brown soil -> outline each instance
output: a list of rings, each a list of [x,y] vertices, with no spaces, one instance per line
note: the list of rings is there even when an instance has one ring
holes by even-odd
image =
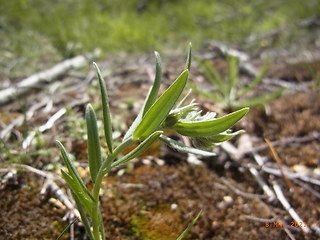
[[[61,222],[61,219],[65,213],[60,209],[57,208],[49,202],[47,197],[40,195],[40,192],[43,182],[42,180],[33,175],[22,173],[20,173],[9,181],[0,192],[0,220],[0,239],[55,239],[63,229],[65,223]]]
[[[314,133],[320,131],[320,95],[313,92],[297,92],[293,93],[287,94],[276,100],[273,101],[269,104],[271,111],[267,116],[263,108],[259,108],[252,109],[246,119],[247,127],[246,129],[248,133],[256,135],[263,141],[263,138],[267,138],[273,141],[278,140],[284,140],[291,137],[301,137],[310,136]],[[292,166],[295,164],[310,164],[314,166],[319,166],[320,162],[319,155],[320,146],[318,141],[315,140],[306,144],[293,144],[277,147],[276,149],[281,158],[287,165]]]
[[[156,145],[157,157],[164,160],[163,164],[152,157],[148,164],[142,164],[140,160],[132,167],[125,168],[122,176],[115,172],[105,179],[101,199],[105,227],[109,239],[133,239],[166,240],[175,239],[202,208],[202,215],[186,239],[290,239],[287,230],[297,239],[318,239],[315,233],[304,234],[302,230],[303,226],[291,226],[292,218],[278,201],[269,202],[260,186],[248,171],[248,163],[255,163],[249,153],[237,163],[223,152],[217,157],[203,160],[203,166],[194,166],[186,162],[186,155],[175,152],[162,146]],[[7,183],[1,185],[0,198],[0,239],[55,239],[67,223],[61,220],[67,211],[49,202],[50,195],[43,197],[40,192],[45,180],[27,172],[20,172]],[[313,92],[300,92],[288,93],[269,104],[270,110],[268,116],[263,108],[254,108],[238,127],[243,127],[254,141],[254,146],[264,145],[264,137],[272,141],[311,136],[315,132],[320,132],[320,96]],[[277,180],[291,205],[308,226],[315,224],[320,225],[320,207],[314,203],[319,202],[319,198],[307,190],[307,186],[319,194],[320,187],[313,184],[297,185],[295,181],[290,189],[282,178],[260,172],[265,181]],[[298,165],[310,172],[319,167],[320,155],[319,138],[305,143],[293,142],[275,147],[283,165],[293,169]],[[77,157],[84,158],[83,152],[86,145],[82,141],[68,140],[69,144],[68,148],[76,152]],[[132,97],[137,96],[137,91],[145,88],[144,84],[132,84],[118,89],[131,89]],[[75,223],[75,239],[85,239],[83,229],[80,224]],[[275,163],[268,149],[258,153],[267,158],[269,163]],[[116,101],[112,103],[113,112],[120,112]],[[69,239],[68,233],[62,239]],[[275,223],[267,220],[276,219]],[[165,73],[168,77],[172,73]]]

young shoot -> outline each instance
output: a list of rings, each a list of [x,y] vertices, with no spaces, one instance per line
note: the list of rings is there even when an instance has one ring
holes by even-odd
[[[209,113],[202,115],[198,108],[198,104],[193,101],[185,106],[186,97],[178,101],[187,83],[191,64],[191,44],[190,44],[186,66],[182,72],[167,90],[159,97],[158,96],[161,78],[161,62],[160,55],[155,51],[156,65],[156,72],[154,82],[150,89],[140,112],[123,139],[115,148],[112,142],[112,133],[111,116],[107,91],[102,75],[96,63],[94,63],[97,74],[101,92],[101,98],[103,114],[104,135],[109,151],[107,158],[102,158],[101,151],[100,139],[95,111],[90,104],[87,105],[86,112],[86,120],[88,139],[88,156],[90,175],[93,186],[93,190],[89,190],[79,175],[69,157],[68,153],[61,142],[57,141],[63,159],[66,166],[67,170],[61,170],[61,174],[71,191],[78,209],[88,237],[92,240],[103,240],[107,238],[107,234],[104,230],[102,215],[100,209],[99,196],[102,182],[104,177],[108,174],[111,169],[126,163],[140,155],[144,152],[156,141],[162,141],[166,144],[175,149],[203,156],[212,156],[215,154],[208,151],[202,150],[219,144],[242,132],[243,131],[239,131],[232,133],[229,129],[243,117],[245,116],[249,109],[245,108],[234,112],[222,117],[217,118],[215,113]],[[168,129],[174,131],[178,134],[185,136],[190,137],[196,148],[185,145],[164,135],[164,131]],[[177,239],[182,239],[201,214],[199,214],[189,226]],[[124,156],[120,154],[132,145],[138,145]]]
[[[235,108],[241,108],[245,106],[265,106],[267,102],[272,100],[282,95],[285,89],[283,88],[279,88],[271,92],[264,94],[257,95],[257,94],[252,95],[252,93],[262,81],[266,74],[269,66],[270,61],[266,61],[259,72],[254,79],[247,84],[243,84],[240,80],[239,67],[239,61],[237,57],[229,55],[227,57],[228,69],[228,73],[225,78],[221,75],[213,64],[210,60],[200,60],[199,63],[201,69],[203,73],[209,82],[215,87],[213,90],[209,91],[204,90],[200,87],[195,84],[191,83],[189,84],[194,91],[199,94],[207,98],[222,104],[222,107],[226,109]]]

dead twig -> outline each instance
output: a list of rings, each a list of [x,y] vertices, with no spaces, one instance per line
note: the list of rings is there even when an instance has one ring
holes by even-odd
[[[239,160],[245,155],[241,154],[247,149],[252,147],[252,142],[248,134],[244,134],[240,137],[239,142],[239,144],[237,148],[229,142],[224,142],[221,146],[229,155],[234,161],[238,161]],[[268,198],[269,203],[270,202],[274,201],[275,197],[275,195],[273,192],[260,175],[256,168],[250,167],[249,166],[249,171],[253,176],[261,187]],[[262,162],[259,164],[258,162],[259,166],[261,164],[262,166]]]
[[[274,141],[270,143],[275,147],[278,146],[285,146],[292,143],[304,143],[316,140],[320,140],[320,133],[318,132],[313,132],[311,136],[301,137],[292,137],[277,141]],[[268,144],[265,144],[260,146],[245,150],[243,153],[245,155],[253,153],[255,153],[266,150],[269,148]]]
[[[274,159],[275,159],[276,162],[281,172],[283,178],[285,182],[289,188],[294,188],[293,184],[289,181],[284,172],[282,163],[279,156],[278,155],[272,144],[269,139],[265,138],[265,140],[269,147]]]
[[[245,198],[254,199],[258,199],[256,198],[260,199],[264,197],[265,196],[257,194],[249,193],[245,192],[237,188],[230,182],[225,179],[221,178],[223,179],[221,179],[224,184],[228,186],[230,190],[231,190],[238,195],[239,195]]]
[[[296,240],[296,239],[290,231],[290,229],[289,229],[287,224],[284,224],[283,230],[284,228],[284,230],[291,240]]]
[[[304,189],[308,191],[318,198],[320,199],[320,193],[311,188],[310,186],[305,183],[304,183],[297,179],[293,179],[293,182],[297,184],[303,188]]]
[[[272,186],[273,184],[273,188],[278,199],[285,209],[290,215],[294,220],[295,222],[300,223],[304,222],[292,207],[285,197],[279,185],[276,181],[273,181]],[[312,233],[311,232],[310,228],[306,225],[303,228],[302,226],[302,231],[308,234]]]
[[[187,161],[189,164],[196,165],[203,165],[203,162],[199,160],[199,158],[195,155],[191,153],[186,153],[188,154]],[[192,145],[190,139],[184,136],[182,136],[182,140],[183,142],[186,146],[190,146]]]
[[[17,172],[15,169],[13,169],[9,171],[0,179],[0,190],[3,190],[8,183],[9,182],[16,176]]]
[[[284,169],[285,175],[290,179],[299,179],[305,182],[307,182],[315,185],[320,186],[320,180],[313,178],[309,176],[303,175],[300,173],[295,173],[287,169]],[[282,175],[281,171],[277,168],[270,167],[263,165],[265,166],[260,167],[254,166],[250,164],[249,165],[248,167],[255,167],[259,169],[260,169],[266,173],[271,174],[277,176],[282,176]]]
[[[275,199],[276,198],[274,193],[270,187],[262,180],[260,184],[259,180],[258,182],[262,187],[262,188],[267,196],[270,202],[274,201]],[[255,160],[260,167],[262,167],[264,163],[260,155],[254,154],[253,156]],[[249,167],[249,171],[254,175],[254,171],[258,172],[257,169],[256,169],[252,167]],[[254,170],[252,169],[255,169],[255,171]]]
[[[49,119],[45,124],[41,125],[38,129],[38,131],[42,133],[43,132],[49,129],[51,129],[55,122],[60,118],[66,113],[66,108],[62,108],[49,118]],[[24,141],[23,140],[22,147],[23,149],[27,149],[31,144],[35,136],[37,131],[35,130],[29,133],[29,134]]]
[[[23,125],[22,124],[24,120],[30,120],[34,115],[36,111],[46,105],[48,100],[47,98],[42,98],[40,102],[36,102],[38,103],[32,105],[28,111],[26,112],[25,116],[21,116],[17,118],[3,129],[0,133],[0,138],[5,140],[9,135],[13,129],[17,126]]]
[[[320,227],[318,225],[314,224],[312,225],[311,226],[312,231],[313,230],[316,235],[316,236],[320,237]]]
[[[274,218],[270,219],[255,217],[253,216],[245,215],[244,217],[247,219],[263,223],[274,223],[280,221],[278,218]]]
[[[250,173],[254,176],[259,185],[260,185],[264,192],[268,197],[268,201],[271,202],[275,200],[275,195],[274,193],[262,178],[257,170],[258,169],[253,168],[249,168]]]
[[[89,61],[87,60],[100,55],[96,51],[95,53],[86,55],[78,56],[64,61],[56,65],[50,69],[48,69],[33,75],[23,80],[17,84],[9,87],[0,91],[0,105],[4,104],[26,93],[37,86],[41,83],[46,83],[51,82],[56,79],[63,74],[71,69],[81,67],[85,65]]]

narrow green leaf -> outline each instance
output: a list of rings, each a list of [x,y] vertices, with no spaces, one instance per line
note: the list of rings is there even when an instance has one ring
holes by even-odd
[[[214,156],[216,155],[215,153],[202,150],[187,146],[168,137],[161,134],[160,139],[161,140],[167,144],[170,147],[177,150],[189,153],[206,157]]]
[[[133,133],[141,122],[142,118],[145,114],[150,108],[155,101],[157,97],[160,86],[162,69],[161,71],[161,59],[159,53],[155,51],[156,63],[156,72],[155,79],[153,84],[149,90],[143,106],[136,118],[128,130],[124,137],[124,141],[131,137]]]
[[[228,56],[228,69],[230,85],[230,88],[233,88],[235,85],[237,81],[238,73],[238,59],[236,57],[232,56]]]
[[[176,108],[170,111],[170,112],[163,122],[162,123],[160,127],[161,128],[165,129],[170,128],[176,124],[180,119],[186,117],[189,113],[195,111],[193,110],[197,110],[197,104],[195,103],[189,103],[191,104],[182,107]]]
[[[262,80],[266,74],[269,68],[270,63],[270,59],[268,59],[263,65],[261,69],[255,78],[248,86],[241,89],[237,95],[237,99],[238,98],[244,95],[255,88]]]
[[[239,130],[239,131],[232,133],[224,133],[206,137],[198,137],[192,138],[192,142],[195,147],[202,149],[206,149],[214,147],[220,144],[221,143],[229,140],[235,136],[244,132],[243,130]]]
[[[90,215],[92,215],[92,211],[93,201],[87,193],[83,191],[83,190],[79,183],[75,180],[67,173],[63,170],[61,168],[61,172],[62,176],[68,185],[69,187],[78,198],[85,208]]]
[[[172,128],[182,135],[194,137],[198,137],[211,136],[221,133],[225,131],[231,127],[243,117],[249,110],[249,108],[243,108],[243,109],[236,111],[225,116],[217,119],[206,121],[183,122],[179,122]]]
[[[187,59],[185,69],[189,71],[189,73],[191,68],[192,52],[192,45],[190,41],[189,45]]]
[[[148,137],[142,142],[134,149],[123,157],[116,161],[111,164],[111,168],[113,168],[120,165],[125,163],[138,156],[145,152],[151,145],[151,144],[155,142],[163,132],[161,131],[156,131]]]
[[[178,240],[182,240],[188,233],[197,221],[201,215],[202,213],[202,209],[198,214],[192,221],[188,226],[181,234],[177,239]]]
[[[254,106],[263,105],[272,100],[282,95],[285,90],[285,88],[281,88],[269,93],[264,95],[252,97],[248,99],[235,102],[234,106],[237,107],[250,106]]]
[[[111,115],[109,105],[109,101],[107,91],[105,84],[105,82],[103,79],[101,72],[99,68],[95,62],[93,62],[94,67],[95,66],[99,81],[100,88],[101,92],[101,97],[103,113],[104,125],[104,129],[106,141],[110,154],[113,150],[112,143],[112,130]]]
[[[60,240],[61,238],[68,230],[78,219],[79,218],[75,218],[74,220],[67,225],[61,233],[56,239],[56,240]]]
[[[81,203],[77,196],[73,193],[73,197],[76,203],[76,205],[81,217],[81,220],[83,224],[86,231],[86,233],[90,240],[94,240],[93,234],[91,230],[90,223],[90,222]]]
[[[99,213],[99,217],[100,221],[99,219],[100,223],[100,231],[102,239],[105,240],[106,238],[105,230],[103,224],[103,219],[100,211]]]
[[[227,85],[215,67],[211,62],[210,60],[206,60],[202,61],[199,61],[200,65],[199,65],[207,79],[208,80],[214,85],[215,85],[219,88],[218,89],[217,91],[222,93],[223,95],[227,95]]]
[[[159,54],[156,50],[154,53],[155,54],[156,62],[156,70],[155,79],[151,89],[146,99],[146,101],[143,110],[143,117],[148,110],[149,110],[152,105],[156,100],[157,96],[160,86],[162,70],[161,65],[161,59]]]
[[[204,97],[211,99],[218,102],[223,102],[224,100],[224,98],[222,97],[220,92],[217,92],[209,93],[203,90],[196,85],[196,84],[189,82],[188,84],[192,89],[194,92],[198,94],[203,96]]]
[[[140,123],[133,133],[133,140],[143,140],[155,131],[157,130],[160,125],[169,113],[177,101],[181,94],[186,84],[188,77],[188,70],[185,70],[175,81],[159,98],[150,108],[146,114],[145,114]]]
[[[228,97],[229,95],[229,101],[233,101],[234,97],[235,89],[238,79],[238,58],[237,58],[233,56],[228,56],[228,66],[229,82],[228,93],[229,91]]]
[[[67,168],[69,173],[72,178],[73,179],[78,182],[78,183],[81,187],[84,192],[89,195],[89,196],[93,201],[93,198],[91,194],[89,192],[87,188],[76,170],[73,165],[70,159],[66,150],[63,145],[60,141],[56,140],[56,142],[61,151],[61,155]]]
[[[176,105],[176,108],[179,108],[183,106],[187,100],[190,95],[192,91],[192,89],[189,89],[188,93],[184,96],[182,100]]]
[[[97,122],[96,116],[91,104],[88,104],[86,110],[86,122],[87,126],[88,144],[88,150],[89,166],[91,178],[94,183],[95,179],[100,168],[102,160],[101,157],[101,151],[100,147],[98,131]]]
[[[244,130],[240,130],[232,133],[223,133],[212,136],[207,137],[207,141],[208,140],[215,143],[219,143],[224,142],[229,140],[235,136],[245,132]]]

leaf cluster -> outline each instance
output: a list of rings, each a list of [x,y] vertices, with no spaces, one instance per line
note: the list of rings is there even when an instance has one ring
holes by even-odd
[[[166,91],[158,98],[161,78],[161,62],[160,55],[155,51],[156,63],[156,72],[154,82],[150,89],[140,112],[121,142],[117,147],[113,147],[111,116],[107,91],[102,75],[98,66],[94,63],[97,72],[101,93],[101,99],[103,112],[104,134],[109,151],[109,155],[103,160],[101,153],[100,139],[95,111],[89,103],[86,108],[86,120],[88,139],[88,157],[90,174],[93,185],[93,190],[89,191],[80,177],[72,163],[68,154],[61,142],[57,141],[62,157],[67,168],[67,171],[61,169],[61,173],[72,193],[79,211],[88,236],[92,240],[98,240],[106,238],[99,206],[99,194],[103,177],[113,168],[126,163],[140,155],[148,149],[155,141],[160,140],[171,147],[178,150],[200,155],[205,156],[213,156],[214,153],[198,149],[211,147],[219,144],[242,132],[242,131],[231,133],[229,129],[248,112],[248,108],[244,108],[223,117],[217,118],[215,113],[209,113],[202,115],[194,101],[186,105],[184,105],[187,100],[188,94],[179,102],[178,101],[187,83],[189,73],[191,65],[191,45],[190,45],[185,69]],[[164,135],[166,128],[175,131],[179,134],[190,137],[198,148],[187,146]],[[121,156],[122,151],[133,145],[138,145],[125,155]],[[189,230],[192,225],[201,214],[199,214],[188,228]],[[181,239],[186,233],[186,229],[178,239]]]
[[[228,68],[228,73],[225,78],[219,73],[218,69],[214,66],[210,60],[200,60],[199,63],[201,69],[203,73],[207,79],[215,88],[210,92],[204,90],[200,87],[194,83],[190,83],[191,88],[197,93],[205,97],[213,100],[217,102],[222,103],[223,108],[238,108],[262,105],[263,106],[269,101],[274,99],[282,95],[285,89],[283,88],[279,88],[271,92],[264,94],[249,96],[257,87],[261,82],[265,76],[267,72],[269,66],[270,60],[266,61],[257,75],[247,84],[245,84],[241,81],[239,71],[239,61],[237,57],[230,55],[227,56]]]

